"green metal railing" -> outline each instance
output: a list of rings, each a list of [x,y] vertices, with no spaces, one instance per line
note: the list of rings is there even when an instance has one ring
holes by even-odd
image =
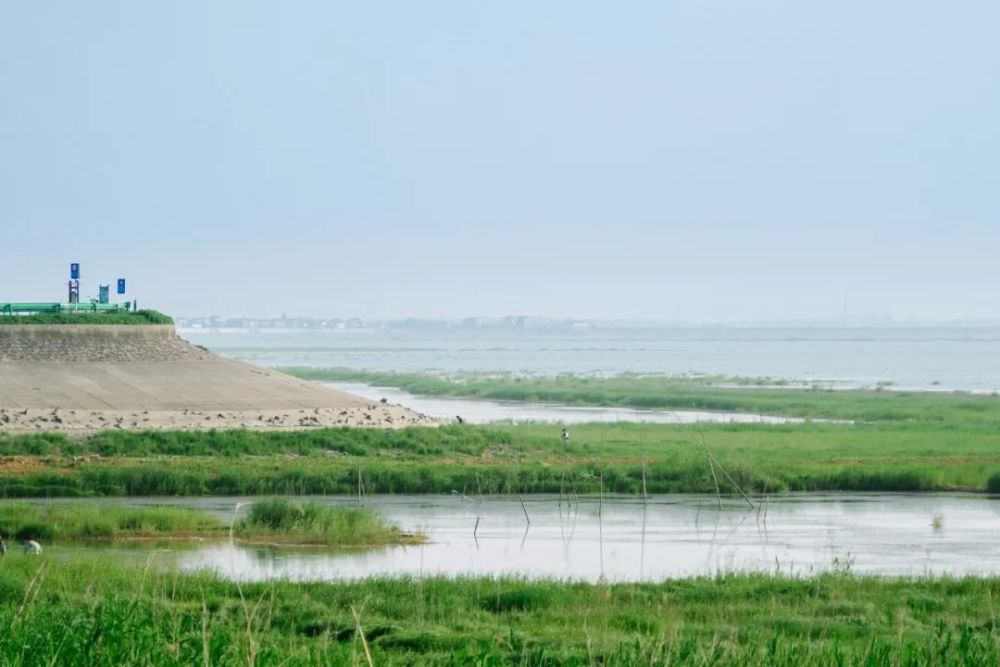
[[[0,315],[34,314],[71,313],[114,312],[128,312],[131,307],[131,302],[117,303],[100,303],[96,302],[76,303],[43,302],[33,303],[6,303],[0,302]]]

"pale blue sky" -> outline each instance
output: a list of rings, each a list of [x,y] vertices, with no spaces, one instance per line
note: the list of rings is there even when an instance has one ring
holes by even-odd
[[[833,317],[871,312],[921,319],[998,316],[1000,228],[1000,5],[994,2],[887,1],[639,2],[148,2],[3,2],[0,12],[0,299],[61,299],[69,260],[84,263],[85,294],[96,293],[97,280],[126,275],[139,302],[181,315],[443,316],[520,313],[618,318],[728,320]]]

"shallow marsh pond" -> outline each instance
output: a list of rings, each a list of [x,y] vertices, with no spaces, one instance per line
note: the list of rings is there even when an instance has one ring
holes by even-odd
[[[622,407],[604,407],[493,400],[444,396],[430,396],[415,394],[401,389],[346,382],[328,382],[327,386],[376,402],[384,399],[391,404],[397,404],[438,420],[453,421],[459,415],[468,424],[487,424],[500,422],[521,423],[537,422],[567,424],[626,422],[669,424],[712,423],[754,424],[794,424],[812,421],[819,423],[837,423],[837,420],[794,418],[734,412],[682,409],[642,409]]]
[[[187,570],[207,569],[240,580],[336,580],[380,576],[516,576],[593,581],[653,581],[665,578],[752,571],[804,575],[835,568],[894,576],[1000,574],[1000,499],[971,494],[812,494],[775,497],[751,510],[743,499],[724,499],[720,510],[714,496],[652,495],[645,504],[637,497],[610,496],[569,499],[551,495],[518,497],[404,496],[372,496],[365,503],[406,530],[423,530],[430,540],[426,544],[344,552],[317,549],[244,546],[221,542],[149,547],[123,545],[53,546],[46,553],[57,559],[84,552],[108,552],[121,558],[153,561]],[[86,500],[73,502],[126,502],[131,505],[167,504],[196,507],[229,519],[237,505],[254,501],[248,498],[134,498],[126,501]],[[356,497],[310,497],[317,501],[356,506]]]

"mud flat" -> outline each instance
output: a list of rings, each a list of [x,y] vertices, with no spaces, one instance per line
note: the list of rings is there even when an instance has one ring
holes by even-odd
[[[110,429],[201,429],[224,428],[280,429],[345,425],[395,427],[434,422],[429,418],[402,407],[374,402],[278,372],[219,357],[178,337],[172,325],[127,326],[105,325],[25,325],[0,328],[0,432],[51,431],[87,432]]]

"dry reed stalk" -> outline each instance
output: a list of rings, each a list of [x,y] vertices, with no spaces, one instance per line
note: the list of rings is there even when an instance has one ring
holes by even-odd
[[[356,636],[360,638],[369,667],[374,667],[372,656],[366,639],[362,628],[360,618],[355,608],[351,605],[351,610],[356,622]]]

